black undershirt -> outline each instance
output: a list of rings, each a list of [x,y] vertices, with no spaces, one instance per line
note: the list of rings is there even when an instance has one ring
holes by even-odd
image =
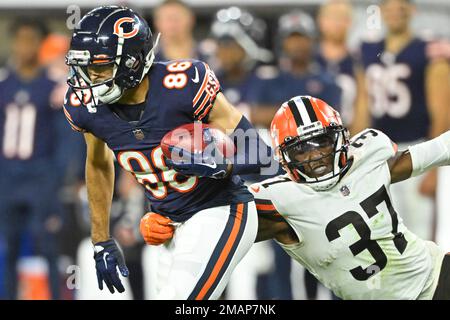
[[[146,102],[140,103],[141,104],[130,105],[118,104],[110,105],[111,110],[121,119],[126,121],[130,123],[131,124],[137,124],[137,123],[141,118],[145,108]]]

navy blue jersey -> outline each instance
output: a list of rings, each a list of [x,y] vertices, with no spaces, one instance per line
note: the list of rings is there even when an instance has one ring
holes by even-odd
[[[319,50],[316,56],[316,61],[321,67],[329,73],[334,75],[336,83],[341,90],[341,99],[340,104],[341,110],[340,112],[344,125],[349,125],[353,119],[353,110],[357,94],[357,86],[355,69],[358,64],[356,60],[351,54],[347,54],[345,57],[338,61],[330,61],[325,58]]]
[[[216,96],[221,89],[217,79],[206,63],[194,60],[158,62],[153,65],[148,75],[150,84],[145,106],[141,119],[134,125],[120,118],[113,111],[118,105],[109,105],[99,106],[96,113],[89,113],[88,109],[81,106],[73,92],[68,91],[64,108],[66,116],[73,129],[92,133],[98,138],[106,142],[109,147],[113,151],[120,166],[134,175],[139,183],[143,185],[153,211],[165,215],[178,222],[186,220],[200,210],[213,207],[251,201],[252,197],[238,176],[222,180],[182,176],[166,166],[160,144],[161,138],[169,131],[181,125],[198,120],[206,122]]]
[[[0,156],[0,161],[32,161],[38,159],[47,159],[53,152],[54,128],[49,124],[56,114],[55,109],[51,107],[50,99],[52,92],[55,88],[56,83],[49,78],[45,70],[41,70],[40,74],[33,79],[28,81],[20,79],[13,70],[5,69],[1,71],[4,75],[2,81],[0,81],[0,126],[1,138],[0,145],[1,149]]]
[[[334,78],[331,74],[324,72],[318,68],[313,68],[306,74],[301,76],[297,76],[287,72],[282,71],[273,77],[267,78],[263,78],[258,75],[249,89],[248,98],[251,103],[258,105],[280,106],[284,102],[295,96],[302,95],[310,95],[322,99],[335,108],[339,110],[341,92],[339,87],[335,83]]]
[[[427,43],[419,39],[414,39],[396,55],[385,51],[385,42],[363,43],[361,50],[362,58],[365,69],[367,86],[370,97],[370,109],[374,128],[381,130],[387,134],[396,142],[410,142],[427,137],[429,132],[430,120],[426,102],[425,83],[425,74],[428,61],[426,54]],[[415,128],[407,131],[406,128]]]
[[[36,201],[45,198],[47,202],[54,203],[56,199],[57,190],[63,182],[68,161],[74,156],[66,151],[75,143],[73,132],[68,128],[61,110],[61,105],[51,105],[57,83],[50,77],[45,69],[40,70],[39,74],[31,80],[23,80],[11,69],[1,69],[0,74],[0,165],[1,169],[0,188],[0,193],[7,195],[8,201]],[[40,197],[35,197],[38,192]]]
[[[256,78],[255,74],[252,72],[247,73],[243,78],[238,81],[227,81],[225,75],[217,72],[217,77],[220,81],[223,93],[232,104],[237,107],[242,104],[247,104],[249,101],[248,93],[249,95],[249,89],[252,85]]]

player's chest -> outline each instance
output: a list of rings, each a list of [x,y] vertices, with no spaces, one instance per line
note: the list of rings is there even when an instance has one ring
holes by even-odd
[[[328,240],[333,239],[338,235],[348,233],[350,237],[363,233],[368,233],[373,236],[381,236],[392,227],[392,218],[395,213],[390,196],[388,178],[383,167],[379,167],[367,172],[362,172],[342,181],[329,192],[303,192],[295,199],[291,199],[285,208],[290,211],[289,220],[305,235],[319,233]],[[290,194],[295,194],[293,189]]]

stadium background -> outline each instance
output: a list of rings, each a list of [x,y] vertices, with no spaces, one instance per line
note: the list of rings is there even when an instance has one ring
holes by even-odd
[[[109,295],[96,295],[96,280],[91,286],[93,293],[87,296],[80,295],[77,286],[81,280],[73,278],[79,276],[83,279],[83,274],[77,274],[78,256],[82,246],[87,245],[86,238],[88,234],[88,215],[82,182],[83,143],[81,137],[75,137],[76,133],[68,132],[80,141],[75,149],[67,150],[74,155],[67,171],[60,173],[66,175],[64,185],[60,186],[60,194],[56,195],[63,203],[61,226],[58,230],[59,257],[58,262],[61,286],[61,299],[92,298],[110,298]],[[71,31],[66,27],[69,17],[68,8],[76,4],[81,10],[81,16],[95,6],[107,4],[121,4],[131,7],[142,14],[152,24],[152,10],[160,1],[143,0],[127,1],[68,1],[64,0],[33,2],[16,0],[14,1],[0,1],[0,41],[0,65],[7,65],[11,57],[10,53],[11,39],[8,31],[11,23],[22,17],[33,17],[45,22],[52,33],[70,37]],[[196,16],[196,26],[194,30],[194,37],[200,43],[210,36],[210,26],[217,10],[234,5],[247,10],[259,17],[264,19],[268,26],[265,47],[272,50],[277,42],[277,23],[279,16],[294,9],[300,9],[315,17],[319,6],[325,1],[315,0],[282,0],[278,1],[264,0],[231,1],[209,0],[192,0],[186,2],[192,9]],[[50,299],[46,261],[40,257],[36,257],[32,248],[32,240],[24,233],[20,258],[17,265],[19,272],[19,299]],[[450,2],[446,0],[417,0],[417,13],[412,22],[413,29],[418,35],[435,39],[450,39]],[[368,8],[372,5],[376,5],[378,1],[355,0],[351,2],[353,9],[353,23],[348,39],[348,46],[355,51],[362,40],[383,34],[384,29],[367,29],[367,20],[370,13]],[[130,225],[137,222],[140,214],[144,213],[140,208],[141,195],[137,192],[135,198],[133,194],[125,203],[118,195],[113,208],[113,224],[117,221]],[[131,259],[139,262],[142,243],[129,252]],[[4,269],[4,262],[5,241],[0,241],[0,271]],[[149,297],[149,286],[142,283],[144,299]],[[3,279],[1,271],[0,276],[0,298],[4,298]],[[269,259],[273,253],[265,249],[260,252],[269,256],[261,257]],[[442,222],[437,228],[450,230],[450,224],[445,226]],[[323,291],[319,298],[326,299],[332,297]],[[272,267],[268,266],[265,271],[263,266],[260,274],[268,273]],[[304,297],[304,293],[293,294],[294,299]],[[127,188],[125,184],[117,188]],[[89,251],[89,259],[93,261]],[[130,215],[127,210],[135,213]],[[66,285],[71,282],[74,286]]]

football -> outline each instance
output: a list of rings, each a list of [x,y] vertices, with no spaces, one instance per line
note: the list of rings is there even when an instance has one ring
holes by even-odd
[[[183,158],[183,151],[187,151],[192,154],[206,153],[211,146],[215,145],[215,149],[219,151],[225,158],[231,158],[235,153],[235,147],[231,138],[219,129],[200,122],[195,122],[180,126],[168,132],[162,139],[160,144],[164,155],[169,159],[177,161]]]

